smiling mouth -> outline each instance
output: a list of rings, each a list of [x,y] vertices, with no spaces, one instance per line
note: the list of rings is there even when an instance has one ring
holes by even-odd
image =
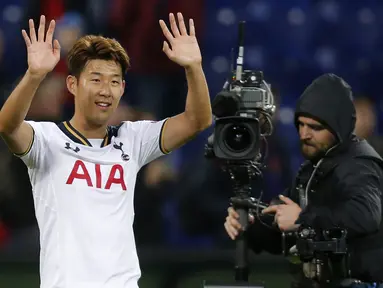
[[[98,107],[103,108],[107,108],[111,106],[111,103],[103,102],[97,102],[95,103]]]

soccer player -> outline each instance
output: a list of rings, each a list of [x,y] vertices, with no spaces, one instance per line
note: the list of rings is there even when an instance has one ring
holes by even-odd
[[[184,67],[188,83],[188,90],[185,111],[178,115],[156,122],[149,121],[123,122],[117,127],[108,127],[107,123],[119,103],[125,87],[124,74],[129,66],[129,57],[119,43],[113,39],[89,35],[79,39],[68,54],[69,75],[66,80],[67,88],[75,98],[75,112],[71,120],[60,123],[24,121],[36,90],[48,73],[53,70],[60,57],[60,46],[57,40],[53,40],[55,21],[51,21],[45,34],[45,17],[41,16],[37,34],[33,20],[29,20],[29,35],[24,29],[22,33],[27,47],[28,59],[28,68],[25,75],[6,101],[0,112],[0,133],[10,150],[21,158],[27,166],[33,189],[36,215],[40,232],[40,268],[41,288],[136,288],[141,273],[137,256],[132,225],[134,218],[133,196],[137,172],[147,163],[179,147],[211,125],[212,118],[209,94],[201,63],[201,53],[196,39],[193,20],[189,20],[188,32],[182,14],[177,13],[178,24],[173,14],[169,14],[170,28],[161,19],[159,24],[166,39],[162,49],[169,59]]]

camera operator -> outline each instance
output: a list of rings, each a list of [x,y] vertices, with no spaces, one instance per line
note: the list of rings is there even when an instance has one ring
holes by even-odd
[[[272,203],[263,211],[261,216],[250,216],[250,226],[246,229],[249,245],[256,254],[264,250],[274,254],[282,252],[282,235],[301,226],[311,227],[316,230],[321,231],[337,227],[346,229],[349,260],[348,270],[351,278],[362,281],[350,287],[383,287],[383,250],[382,194],[383,180],[383,161],[366,140],[357,138],[353,133],[356,119],[350,86],[341,78],[333,74],[325,74],[316,79],[303,93],[298,101],[295,113],[295,122],[301,142],[301,151],[305,159],[291,188],[278,199],[280,203]],[[229,236],[234,240],[241,229],[238,213],[230,206],[224,226]],[[307,287],[307,283],[313,287],[322,287],[321,283],[307,272],[307,265],[311,263],[305,263],[299,267],[299,280],[295,287]],[[263,225],[267,217],[275,226]]]

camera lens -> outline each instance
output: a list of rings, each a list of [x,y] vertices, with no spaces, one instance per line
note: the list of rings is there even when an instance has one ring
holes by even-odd
[[[227,128],[225,132],[226,132],[224,136],[224,142],[227,148],[233,151],[237,152],[241,152],[249,148],[252,139],[250,131],[247,126],[241,125],[232,125],[228,127]]]

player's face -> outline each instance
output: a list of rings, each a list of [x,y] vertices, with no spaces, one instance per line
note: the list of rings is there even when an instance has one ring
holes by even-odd
[[[121,66],[117,62],[95,59],[97,60],[90,60],[84,68],[77,82],[75,89],[75,93],[72,92],[75,96],[76,113],[82,114],[85,119],[89,124],[98,126],[101,125],[105,125],[117,107],[124,92],[125,82],[123,79]]]
[[[328,130],[320,123],[310,118],[304,117],[298,117],[299,128],[299,132],[301,145],[301,150],[304,157],[309,160],[313,160],[317,159],[326,153],[327,150],[333,146],[335,142],[335,138],[333,134]]]

